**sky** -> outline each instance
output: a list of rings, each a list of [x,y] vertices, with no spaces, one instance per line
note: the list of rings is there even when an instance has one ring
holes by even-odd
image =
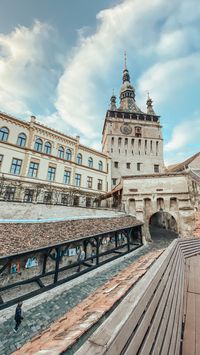
[[[119,105],[119,92],[122,81],[122,75],[124,63],[124,51],[127,51],[127,65],[136,94],[136,104],[146,112],[147,91],[153,100],[155,112],[161,116],[160,120],[163,127],[164,153],[166,165],[182,161],[200,150],[200,0],[142,0],[44,0],[40,1],[30,0],[0,0],[0,110],[22,119],[29,120],[31,115],[35,115],[40,122],[71,135],[80,135],[82,143],[101,151],[101,135],[106,112],[113,88]]]

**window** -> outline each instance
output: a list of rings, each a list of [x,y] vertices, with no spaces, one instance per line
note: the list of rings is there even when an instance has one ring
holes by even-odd
[[[24,202],[32,202],[33,201],[34,191],[33,189],[25,189],[24,200]]]
[[[80,153],[78,153],[77,158],[77,164],[82,164],[82,154]]]
[[[91,198],[90,197],[86,197],[86,207],[91,207]]]
[[[10,201],[14,200],[16,188],[11,186],[7,186],[6,189],[5,193],[4,198],[6,201]]]
[[[39,167],[39,163],[31,162],[30,163],[28,172],[28,176],[31,177],[35,177],[33,178],[37,177]]]
[[[151,139],[150,144],[150,150],[152,154],[153,148],[153,143]]]
[[[87,188],[92,188],[92,177],[89,177],[88,175],[87,180]]]
[[[64,184],[70,184],[70,182],[71,172],[69,171],[64,171]]]
[[[120,136],[118,139],[118,146],[122,146],[121,145],[122,138]]]
[[[70,161],[72,157],[72,153],[70,149],[68,148],[66,151],[66,160]]]
[[[61,203],[64,205],[68,205],[69,203],[69,195],[67,194],[61,194]]]
[[[23,147],[26,145],[26,134],[22,133],[21,132],[18,136],[17,143],[18,146]]]
[[[159,165],[154,165],[154,171],[155,173],[159,173]]]
[[[127,163],[126,164],[127,169],[130,169],[130,165],[131,165],[129,162]]]
[[[79,174],[75,174],[75,185],[79,187],[81,186],[81,175]]]
[[[131,145],[134,146],[134,139],[131,139]]]
[[[141,163],[137,163],[137,171],[140,171],[141,169]]]
[[[61,146],[59,146],[58,151],[58,157],[63,159],[64,157],[64,148]]]
[[[44,194],[44,198],[43,202],[47,204],[50,204],[52,200],[52,192],[47,191],[46,190]]]
[[[112,180],[113,185],[116,185],[117,180],[118,179],[114,178]]]
[[[101,179],[98,179],[97,189],[100,190],[102,190],[103,182]]]
[[[145,140],[145,156],[147,153],[147,140]]]
[[[9,131],[7,127],[2,127],[0,130],[0,141],[7,141],[8,139]]]
[[[127,145],[128,145],[128,138],[125,138],[124,144]]]
[[[156,141],[156,155],[158,155],[158,147],[159,143],[160,142]]]
[[[47,177],[48,181],[54,181],[55,179],[56,168],[55,167],[49,166],[48,169],[48,176]]]
[[[112,137],[111,140],[111,145],[114,145],[114,137]]]
[[[13,158],[11,167],[10,172],[12,174],[19,175],[21,170],[22,162],[22,160],[20,159]]]
[[[98,167],[101,172],[103,169],[103,165],[102,161],[99,161]]]
[[[141,139],[139,139],[138,142],[138,148],[141,149]]]
[[[44,148],[44,153],[49,154],[51,154],[51,143],[50,142],[46,142]]]
[[[79,196],[74,196],[74,206],[78,206],[79,204]]]
[[[114,163],[114,167],[117,168],[118,168],[118,162],[115,161]]]
[[[0,158],[0,170],[2,165],[3,159],[3,155],[1,153]]]
[[[141,127],[135,127],[135,136],[137,137],[141,137],[142,136],[142,132]]]
[[[39,138],[38,137],[35,141],[34,148],[36,151],[41,152],[42,150],[43,143],[41,139]]]
[[[93,161],[92,157],[89,157],[88,161],[88,165],[91,169],[93,166]]]

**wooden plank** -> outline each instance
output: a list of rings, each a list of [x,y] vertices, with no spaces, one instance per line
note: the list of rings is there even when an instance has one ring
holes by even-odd
[[[175,314],[172,333],[171,338],[169,350],[169,354],[175,354],[176,352],[177,346],[179,346],[179,349],[180,351],[181,337],[180,331],[182,327],[182,310],[183,298],[184,280],[183,275],[184,277],[184,266],[182,262],[181,261],[180,273],[180,277],[179,275],[180,280],[179,285],[179,289],[177,293],[177,300],[175,308]]]
[[[195,321],[196,319],[195,328],[195,336],[196,342],[195,346],[196,354],[200,354],[200,315],[200,295],[198,294],[196,294],[195,297],[195,314],[197,315]]]
[[[187,312],[185,326],[184,334],[183,347],[183,355],[195,355],[195,294],[191,293],[188,292],[187,295],[188,300],[187,301]]]
[[[167,324],[167,330],[165,334],[165,337],[163,345],[161,354],[168,354],[169,348],[170,343],[172,335],[174,323],[176,306],[178,294],[179,289],[178,288],[179,285],[178,284],[180,281],[180,277],[179,279],[176,286],[173,298],[172,299],[171,307]],[[179,271],[180,273],[180,268]]]
[[[166,301],[164,312],[164,315],[163,313],[161,324],[158,325],[158,331],[152,352],[152,355],[159,354],[161,354],[161,351],[165,336],[167,327],[169,320],[170,312],[174,295],[174,288],[176,287],[177,275],[179,274],[180,268],[180,263],[178,264],[176,264],[176,272],[173,279],[173,283],[171,285],[169,294]]]
[[[166,275],[166,272],[164,277],[167,277],[167,280],[163,294],[159,304],[158,304],[155,315],[148,333],[145,338],[145,340],[140,351],[140,354],[146,355],[150,349],[151,349],[153,344],[158,337],[156,335],[158,331],[158,328],[160,328],[160,324],[164,318],[163,319],[163,315],[168,297],[170,292],[170,290],[173,286],[173,282],[175,285],[176,278],[176,274],[178,277],[178,273],[179,267],[178,269],[179,260],[176,259],[173,264],[169,275]],[[159,285],[159,288],[161,288],[161,285]],[[145,318],[143,321],[145,322]]]
[[[184,287],[182,287],[181,301],[179,316],[179,326],[177,334],[177,338],[180,340],[176,342],[176,346],[175,348],[174,355],[180,355],[181,348],[182,344],[182,328],[184,317],[183,311],[184,305]],[[182,281],[184,284],[184,263],[183,261],[183,266],[182,268],[183,272]]]

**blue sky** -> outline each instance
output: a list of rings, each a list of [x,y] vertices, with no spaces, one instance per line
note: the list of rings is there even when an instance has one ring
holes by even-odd
[[[100,0],[44,0],[40,1],[30,0],[0,0],[0,110],[27,120],[32,113],[43,123],[72,135],[80,134],[82,143],[101,149],[101,134],[105,115],[113,88],[117,97],[121,86],[124,50],[127,50],[127,64],[136,93],[136,102],[141,109],[146,110],[145,104],[148,90],[154,102],[154,110],[160,115],[163,128],[165,161],[169,164],[183,160],[200,150],[200,106],[199,102],[200,88],[200,0],[176,0],[172,1],[162,0]]]

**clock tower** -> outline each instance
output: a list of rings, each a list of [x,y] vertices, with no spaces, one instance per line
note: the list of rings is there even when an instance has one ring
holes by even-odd
[[[164,173],[163,149],[162,128],[160,124],[159,116],[154,111],[152,101],[148,94],[147,105],[147,111],[143,112],[137,105],[135,99],[135,90],[131,83],[129,72],[126,65],[126,56],[123,70],[122,85],[120,91],[120,105],[118,108],[116,102],[116,97],[113,92],[110,101],[110,106],[106,113],[102,136],[102,148],[103,152],[110,155],[112,159],[112,169],[111,173],[112,179],[112,187],[119,183],[122,176],[127,176]]]

